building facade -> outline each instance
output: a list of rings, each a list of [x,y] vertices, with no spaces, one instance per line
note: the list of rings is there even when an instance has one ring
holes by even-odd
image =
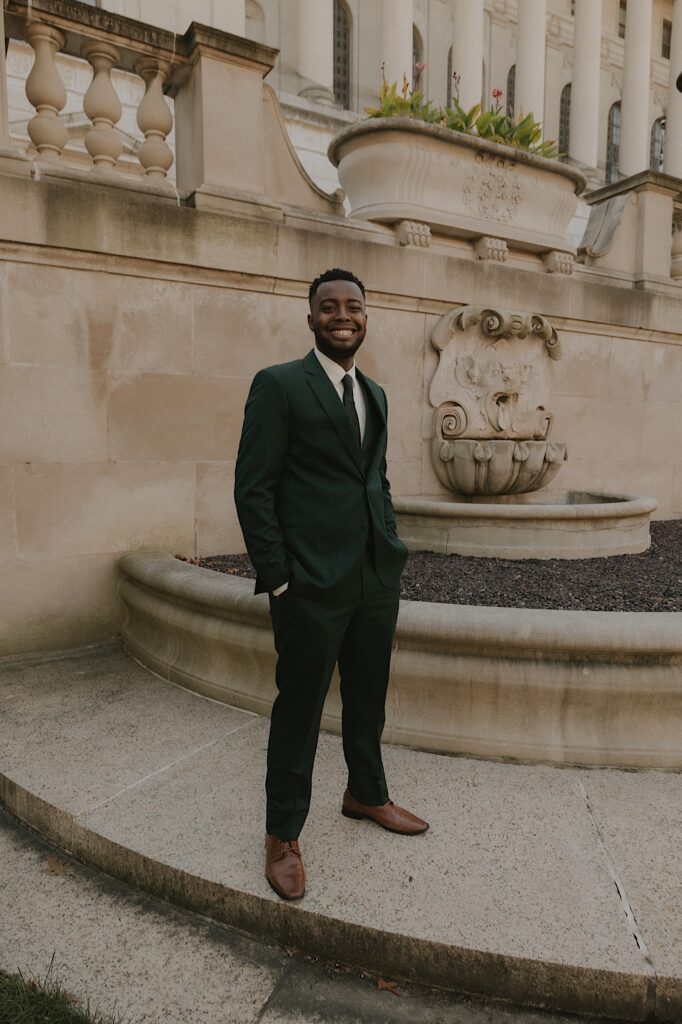
[[[406,76],[437,104],[447,104],[455,87],[464,106],[493,103],[492,90],[502,90],[501,102],[516,115],[532,112],[543,125],[545,138],[556,139],[565,158],[583,169],[593,187],[650,168],[682,177],[682,141],[665,127],[682,121],[682,96],[674,87],[682,66],[682,0],[302,0],[104,0],[97,0],[97,7],[181,34],[193,20],[275,47],[280,53],[268,80],[277,93],[292,141],[306,170],[321,187],[332,191],[339,183],[325,153],[330,138],[376,100],[383,70],[389,82]],[[90,64],[72,56],[56,56],[67,93],[68,156],[77,164],[87,165],[89,158],[81,141],[89,124],[81,106],[92,75]],[[30,147],[26,127],[34,111],[25,96],[25,82],[34,58],[28,42],[10,41],[7,53],[10,135]],[[145,87],[138,76],[115,70],[112,76],[124,110],[117,127],[124,143],[119,168],[135,175],[140,167],[133,157],[143,138],[134,117]]]

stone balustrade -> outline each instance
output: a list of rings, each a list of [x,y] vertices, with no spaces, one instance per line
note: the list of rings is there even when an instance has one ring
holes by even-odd
[[[93,73],[83,100],[83,111],[89,123],[83,142],[92,163],[84,175],[101,183],[143,188],[177,197],[190,206],[209,205],[215,209],[258,203],[261,215],[276,216],[277,206],[294,206],[342,216],[341,197],[322,192],[305,173],[289,140],[272,90],[262,81],[275,64],[276,50],[236,35],[194,23],[181,35],[71,0],[4,0],[4,36],[29,44],[35,57],[26,81],[26,97],[35,111],[26,128],[35,149],[34,177],[63,174],[69,178],[82,173],[65,154],[68,135],[67,92],[56,58],[58,53],[88,61]],[[133,147],[141,170],[136,182],[131,179],[129,166],[119,160],[124,148],[124,134],[118,127],[123,108],[112,75],[117,70],[139,77],[145,85],[136,110],[136,122],[143,139]],[[0,157],[4,158],[12,144],[4,121],[0,116]],[[6,111],[7,82],[4,64],[0,65],[0,111]],[[175,187],[166,178],[175,158]],[[174,128],[175,155],[166,141]]]
[[[60,115],[66,104],[67,94],[55,58],[59,52],[84,59],[92,66],[93,76],[84,98],[83,109],[90,123],[84,142],[95,172],[115,172],[123,147],[123,138],[116,128],[122,112],[121,102],[112,82],[112,71],[116,68],[139,75],[145,84],[145,92],[137,113],[138,126],[146,139],[139,148],[138,156],[144,176],[153,179],[164,179],[174,159],[166,140],[173,127],[173,117],[163,90],[172,94],[177,78],[188,68],[189,55],[186,36],[179,39],[172,33],[157,29],[75,2],[60,3],[53,0],[37,0],[29,5],[11,0],[5,6],[5,35],[27,42],[34,51],[34,62],[26,83],[26,96],[36,112],[28,125],[28,133],[41,161],[60,162],[69,136],[65,121]]]

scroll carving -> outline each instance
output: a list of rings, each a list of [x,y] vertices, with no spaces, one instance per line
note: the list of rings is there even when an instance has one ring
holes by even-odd
[[[435,412],[433,455],[437,473],[445,485],[461,493],[478,494],[520,493],[542,487],[557,473],[566,455],[566,446],[548,442],[553,417],[546,404],[550,385],[549,363],[562,358],[560,339],[550,322],[540,314],[500,310],[479,306],[470,306],[447,313],[434,327],[430,340],[439,354],[439,364],[431,383],[429,398]]]

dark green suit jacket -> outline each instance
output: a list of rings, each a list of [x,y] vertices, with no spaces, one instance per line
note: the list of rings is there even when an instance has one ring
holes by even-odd
[[[394,516],[386,473],[386,396],[380,387],[357,370],[357,376],[366,396],[367,420],[362,449],[357,444],[341,400],[313,351],[300,360],[263,369],[255,376],[248,396],[235,474],[235,502],[246,545],[257,574],[256,592],[271,591],[287,581],[293,593],[331,598],[357,568],[369,546],[380,581],[387,586],[397,585],[406,559],[406,549],[396,535]]]

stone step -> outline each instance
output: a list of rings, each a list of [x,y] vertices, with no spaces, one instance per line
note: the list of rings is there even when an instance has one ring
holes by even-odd
[[[287,947],[428,985],[557,1010],[635,1020],[679,1020],[682,1015],[682,891],[677,868],[682,837],[682,787],[679,774],[575,769],[484,762],[386,746],[385,760],[392,797],[431,821],[431,831],[415,839],[387,834],[370,823],[347,820],[339,813],[345,773],[339,738],[321,735],[311,813],[300,840],[308,873],[308,892],[301,904],[286,905],[272,893],[263,876],[264,766],[268,721],[190,693],[143,670],[117,646],[50,657],[0,661],[0,799],[8,810],[85,862],[155,895]]]
[[[0,808],[0,862],[3,868],[0,889],[0,969],[42,979],[48,975],[81,1002],[128,1024],[365,1024],[576,1024],[574,1018],[458,997],[441,989],[426,989],[354,969],[340,963],[330,964],[252,939],[240,931],[178,909],[74,861]]]

